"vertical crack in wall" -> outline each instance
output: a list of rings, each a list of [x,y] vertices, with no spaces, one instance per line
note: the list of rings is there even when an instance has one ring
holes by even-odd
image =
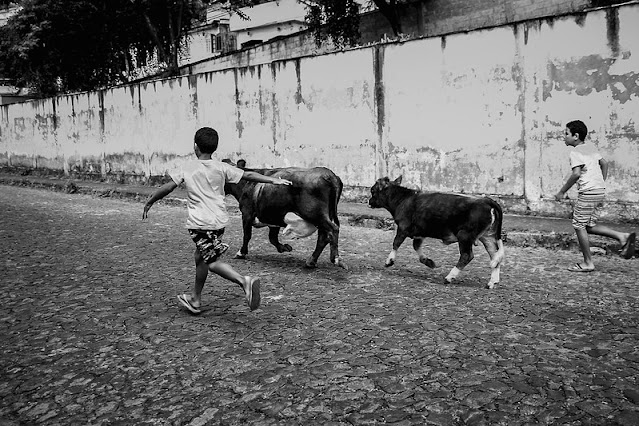
[[[239,70],[237,68],[232,72],[234,72],[235,89],[236,116],[236,128],[239,140],[242,138],[243,128],[241,117],[240,93],[239,92],[239,79],[238,74]]]
[[[277,133],[279,126],[279,110],[278,101],[276,96],[277,78],[277,66],[276,62],[271,64],[272,80],[273,89],[271,95],[271,106],[272,112],[271,123],[271,127],[273,146],[272,150],[275,155],[276,154],[277,142]]]
[[[99,131],[100,143],[103,148],[100,157],[100,168],[101,176],[106,177],[107,172],[106,169],[106,155],[104,147],[105,139],[105,115],[104,108],[105,110],[104,97],[104,90],[98,90],[98,105],[99,127]]]
[[[611,8],[606,10],[607,32],[608,47],[609,45],[613,57],[615,58],[619,57],[620,50],[619,41],[619,12],[618,8]]]
[[[375,94],[375,105],[377,125],[377,139],[375,160],[376,178],[380,178],[384,176],[387,169],[386,160],[383,144],[384,138],[385,116],[385,97],[383,81],[384,49],[382,46],[375,46],[373,53],[374,80]]]
[[[189,75],[188,80],[190,91],[190,102],[191,112],[196,122],[198,117],[198,84],[197,86],[198,79],[198,75]]]
[[[301,80],[301,63],[299,58],[294,61],[295,65],[296,79],[297,86],[296,88],[295,101],[297,105],[303,103],[302,89]]]
[[[527,117],[526,110],[526,92],[528,88],[525,64],[525,55],[521,52],[527,45],[530,31],[528,23],[523,23],[523,45],[520,41],[521,39],[521,32],[517,29],[518,25],[514,25],[514,31],[516,52],[515,56],[516,60],[516,66],[520,71],[518,76],[512,76],[519,79],[518,85],[519,91],[518,104],[521,115],[521,124],[520,141],[523,152],[523,162],[524,166],[522,172],[523,185],[522,190],[522,196],[526,200],[527,187],[526,189],[527,176],[526,157],[527,153],[526,134],[526,121]]]

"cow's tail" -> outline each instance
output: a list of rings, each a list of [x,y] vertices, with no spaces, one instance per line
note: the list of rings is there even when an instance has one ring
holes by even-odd
[[[329,218],[339,227],[340,225],[338,217],[338,211],[337,207],[343,190],[343,184],[341,180],[338,176],[334,175],[329,180],[330,187],[329,198]]]
[[[491,218],[492,216],[491,232],[494,236],[498,249],[495,255],[491,260],[491,267],[494,268],[500,265],[503,261],[505,257],[505,250],[503,245],[502,236],[503,213],[501,205],[491,198],[487,198],[488,201],[491,208]]]

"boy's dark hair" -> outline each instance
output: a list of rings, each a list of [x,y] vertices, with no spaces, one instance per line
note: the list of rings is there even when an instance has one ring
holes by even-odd
[[[246,166],[246,161],[243,159],[239,159],[237,162],[237,167],[241,168],[245,168]]]
[[[218,146],[219,137],[217,131],[209,127],[203,127],[198,130],[195,134],[194,141],[202,153],[211,154],[217,150]]]
[[[566,126],[570,131],[573,136],[576,133],[580,134],[579,135],[579,140],[584,141],[588,132],[587,126],[580,120],[575,120],[566,124]]]

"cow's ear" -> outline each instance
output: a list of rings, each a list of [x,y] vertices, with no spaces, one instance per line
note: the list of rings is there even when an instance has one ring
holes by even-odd
[[[400,175],[393,183],[398,185],[401,184],[403,176]]]

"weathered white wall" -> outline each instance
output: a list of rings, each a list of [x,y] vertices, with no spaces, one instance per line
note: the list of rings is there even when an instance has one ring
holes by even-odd
[[[265,167],[326,165],[335,171],[349,187],[359,188],[363,195],[378,177],[403,175],[406,183],[426,189],[499,195],[511,210],[564,214],[570,206],[551,200],[569,173],[568,153],[560,136],[567,121],[582,118],[591,130],[589,143],[595,143],[612,165],[609,175],[609,212],[633,219],[639,219],[639,133],[636,125],[639,112],[639,5],[635,3],[574,16],[532,21],[490,29],[365,48],[262,65],[197,74],[184,77],[0,107],[0,165],[19,165],[75,172],[145,177],[161,175],[192,154],[192,135],[200,126],[212,126],[221,133],[220,158],[245,158],[250,166]]]

